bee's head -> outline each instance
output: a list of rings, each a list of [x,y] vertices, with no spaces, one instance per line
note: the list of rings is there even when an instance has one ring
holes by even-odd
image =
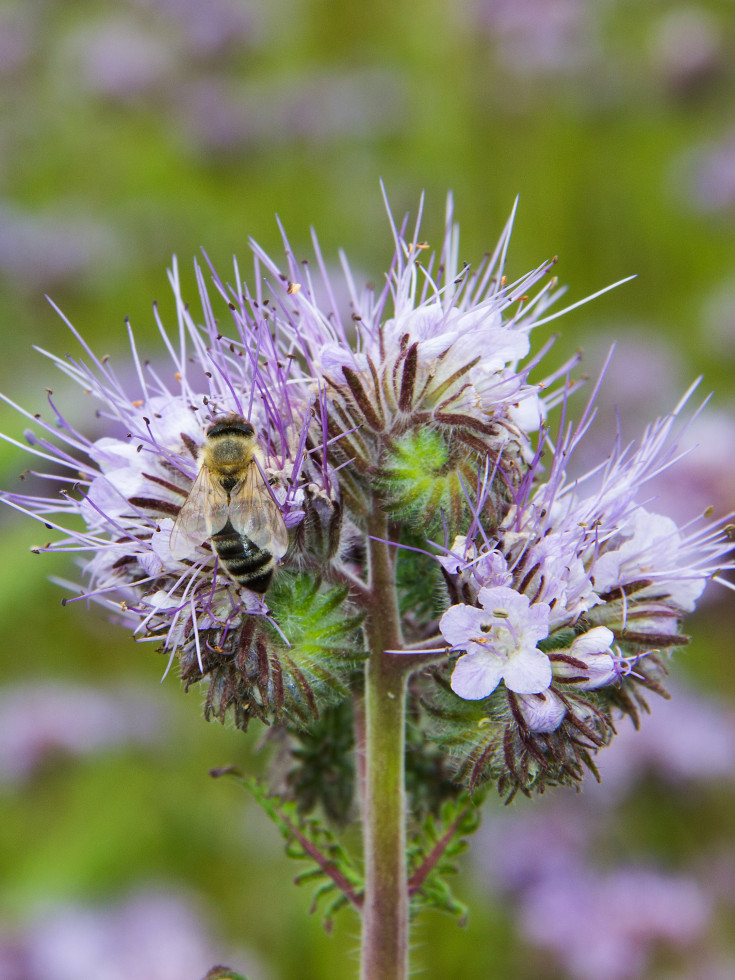
[[[251,439],[255,437],[255,431],[252,425],[242,417],[238,415],[233,414],[216,420],[206,431],[207,438],[215,438],[228,435],[235,433]]]

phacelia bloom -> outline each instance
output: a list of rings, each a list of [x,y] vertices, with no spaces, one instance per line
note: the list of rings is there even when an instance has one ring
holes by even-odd
[[[483,701],[485,720],[481,736],[462,748],[458,762],[473,781],[493,770],[486,760],[498,752],[512,771],[514,788],[531,786],[543,770],[564,781],[593,747],[607,744],[614,731],[615,713],[626,712],[637,722],[643,688],[663,694],[664,658],[689,640],[680,630],[682,616],[692,611],[708,580],[731,566],[732,545],[724,522],[695,521],[680,530],[671,518],[652,512],[639,501],[647,501],[645,484],[677,461],[673,427],[686,399],[669,415],[648,428],[637,448],[616,446],[602,466],[580,480],[566,477],[570,456],[591,423],[590,405],[577,428],[569,428],[554,447],[544,431],[541,437],[553,459],[542,475],[539,452],[528,470],[529,478],[497,524],[482,519],[484,488],[478,499],[471,535],[458,536],[447,554],[439,559],[455,603],[440,617],[440,631],[458,657],[450,677],[450,690],[464,699]],[[502,632],[492,611],[503,593]],[[434,707],[440,715],[447,705]]]
[[[440,625],[443,636],[455,647],[465,648],[468,652],[459,659],[452,675],[452,689],[462,697],[473,700],[490,696],[502,678],[509,690],[522,694],[540,693],[550,686],[552,674],[549,658],[536,648],[536,642],[548,635],[549,606],[542,602],[531,605],[529,598],[507,587],[482,588],[477,597],[483,609],[462,604],[454,606],[443,615]]]
[[[205,713],[221,719],[229,711],[243,728],[252,717],[304,727],[349,702],[358,662],[366,656],[358,629],[363,618],[377,615],[369,553],[375,539],[396,547],[380,573],[400,612],[400,642],[421,668],[410,685],[416,712],[427,713],[421,736],[440,744],[456,775],[473,785],[490,777],[510,792],[578,779],[593,750],[610,739],[616,709],[635,715],[639,685],[660,690],[660,656],[685,641],[678,627],[709,579],[729,563],[722,522],[698,530],[653,514],[640,488],[673,461],[672,417],[650,427],[637,450],[615,447],[605,464],[582,482],[567,476],[567,459],[591,423],[592,408],[552,443],[552,413],[574,389],[573,359],[534,383],[529,377],[551,344],[533,354],[530,333],[564,313],[550,308],[561,294],[548,261],[514,282],[505,273],[512,216],[496,248],[474,268],[462,264],[450,198],[444,240],[436,254],[421,240],[418,220],[411,233],[391,222],[396,251],[383,285],[360,287],[343,256],[344,284],[334,285],[315,239],[316,270],[295,258],[287,241],[284,269],[254,243],[254,292],[243,283],[237,266],[232,287],[211,274],[225,319],[217,315],[201,269],[196,268],[203,320],[198,324],[183,299],[176,269],[171,276],[179,320],[170,334],[156,316],[168,361],[141,360],[131,333],[132,380],[95,354],[69,324],[83,351],[82,359],[49,357],[95,406],[105,433],[94,441],[70,424],[50,392],[51,421],[29,414],[28,451],[51,468],[31,476],[38,486],[61,485],[60,494],[4,493],[3,500],[61,536],[35,550],[82,553],[83,596],[103,603],[144,639],[179,661],[185,683],[208,679]]]
[[[369,512],[367,501],[391,444],[428,426],[447,435],[455,472],[479,451],[488,454],[513,486],[519,485],[533,451],[529,436],[557,398],[526,382],[538,357],[516,367],[529,351],[529,332],[555,297],[552,279],[529,301],[527,291],[549,271],[549,262],[512,285],[502,275],[510,224],[496,251],[471,278],[458,263],[458,234],[449,214],[440,270],[419,265],[426,246],[405,241],[394,227],[397,254],[383,289],[358,291],[345,261],[351,310],[339,310],[317,245],[322,282],[312,284],[310,268],[295,262],[287,242],[286,273],[254,244],[256,292],[251,293],[236,274],[235,286],[225,286],[213,272],[213,284],[230,319],[229,335],[215,314],[201,268],[196,268],[204,322],[197,324],[182,297],[177,267],[170,274],[179,318],[172,336],[155,313],[169,363],[143,361],[129,326],[134,381],[97,356],[67,321],[83,352],[81,358],[45,355],[80,388],[110,433],[93,441],[70,424],[49,392],[50,421],[8,402],[30,421],[25,446],[4,436],[50,466],[51,472],[30,474],[62,488],[49,496],[5,492],[3,501],[65,536],[33,550],[85,553],[83,597],[97,599],[127,621],[139,638],[162,643],[166,650],[178,654],[194,646],[201,669],[208,653],[225,651],[244,615],[268,618],[270,598],[239,586],[207,539],[186,558],[170,542],[176,519],[196,480],[210,427],[224,418],[246,419],[257,435],[259,476],[280,510],[290,538],[284,568],[318,568],[320,575],[349,581],[350,571],[339,552],[344,500],[350,505],[346,536],[353,536]],[[70,530],[66,523],[75,516],[82,517],[84,530]]]
[[[50,472],[25,475],[41,488],[47,480],[59,488],[54,495],[3,494],[5,503],[38,519],[58,536],[34,551],[82,553],[85,589],[67,583],[72,590],[103,604],[131,627],[136,638],[158,644],[170,657],[180,657],[182,675],[187,682],[210,676],[207,712],[221,717],[232,706],[241,725],[254,715],[308,712],[313,695],[309,664],[301,661],[299,640],[284,638],[271,614],[273,606],[298,606],[299,573],[315,564],[328,582],[338,551],[342,513],[338,483],[327,457],[326,415],[323,384],[304,373],[294,352],[294,337],[281,338],[279,319],[266,297],[247,295],[241,285],[229,293],[217,279],[214,283],[227,300],[233,325],[227,338],[215,320],[199,269],[204,325],[197,326],[181,299],[176,268],[171,279],[179,304],[176,337],[172,340],[155,314],[170,363],[142,362],[129,328],[134,373],[123,381],[107,358],[99,359],[69,323],[84,352],[81,358],[47,356],[81,388],[110,433],[93,441],[71,425],[48,392],[52,421],[21,411],[36,429],[26,431],[27,451],[50,466]],[[203,480],[203,448],[212,442],[217,424],[235,419],[244,423],[254,444],[234,476]],[[261,563],[264,555],[293,573],[264,600],[265,582],[250,590],[233,568]],[[198,540],[181,533],[171,545],[177,516],[194,491],[202,514]],[[323,603],[330,609],[339,604],[328,591],[301,597],[313,614]],[[213,542],[230,520],[246,531],[231,544]],[[292,649],[288,665],[283,665],[265,635]],[[289,284],[278,282],[274,290],[288,302]],[[280,526],[271,532],[263,527],[264,513]],[[354,631],[355,620],[345,617],[345,632]],[[298,674],[300,682],[291,684],[290,669]]]

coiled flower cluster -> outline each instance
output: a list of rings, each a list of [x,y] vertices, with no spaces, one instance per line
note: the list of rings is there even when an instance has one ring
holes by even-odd
[[[106,434],[93,440],[70,424],[50,391],[48,420],[15,406],[31,423],[24,448],[50,469],[29,476],[49,493],[4,492],[4,503],[37,519],[57,536],[34,551],[82,553],[83,588],[67,583],[77,596],[96,600],[178,663],[186,685],[207,680],[206,714],[246,727],[253,717],[298,733],[330,724],[330,712],[347,712],[367,655],[360,624],[377,614],[370,554],[375,539],[392,549],[388,602],[400,609],[400,647],[391,653],[413,666],[412,756],[437,754],[438,799],[452,778],[473,787],[493,779],[506,795],[579,780],[594,751],[610,740],[618,713],[637,716],[645,689],[660,692],[668,653],[687,641],[679,626],[709,581],[732,566],[726,519],[679,528],[647,503],[645,485],[676,461],[674,428],[686,401],[646,431],[637,448],[616,446],[584,479],[569,476],[573,451],[593,423],[595,391],[577,426],[555,423],[554,409],[567,411],[576,357],[538,381],[529,380],[551,342],[532,355],[531,332],[566,312],[551,310],[562,292],[551,273],[553,259],[513,282],[505,275],[512,216],[495,250],[475,268],[461,264],[450,198],[443,244],[436,255],[420,237],[420,216],[411,234],[391,221],[396,253],[382,288],[361,287],[342,256],[347,303],[341,305],[315,238],[316,270],[296,260],[286,238],[283,269],[254,243],[254,292],[242,281],[237,267],[232,285],[196,266],[201,323],[184,303],[177,267],[170,273],[179,316],[171,333],[155,313],[167,361],[142,360],[129,327],[133,372],[116,373],[108,359],[98,358],[69,323],[83,351],[79,358],[48,356],[93,405]],[[258,435],[258,470],[288,528],[289,546],[265,595],[251,591],[229,573],[209,536],[185,557],[171,546],[172,529],[200,471],[208,429],[224,416],[247,420]]]

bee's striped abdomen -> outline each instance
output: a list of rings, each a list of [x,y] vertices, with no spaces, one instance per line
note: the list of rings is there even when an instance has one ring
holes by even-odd
[[[228,520],[223,528],[211,537],[212,546],[230,576],[241,585],[259,593],[265,593],[269,585],[275,563],[272,555],[268,551],[258,548],[250,539],[239,534]]]

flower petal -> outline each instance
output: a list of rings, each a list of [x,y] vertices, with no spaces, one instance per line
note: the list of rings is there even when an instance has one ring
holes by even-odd
[[[452,690],[461,697],[468,700],[479,700],[488,696],[493,692],[502,678],[504,664],[501,659],[486,652],[469,653],[460,657],[454,669],[451,679]]]
[[[466,604],[458,604],[449,608],[443,615],[439,625],[442,634],[447,641],[454,646],[464,647],[482,633],[481,627],[484,621],[488,620],[488,615],[485,611]]]
[[[614,641],[614,635],[612,631],[606,627],[600,626],[594,628],[579,636],[574,640],[569,651],[570,654],[575,657],[583,658],[587,655],[606,652]]]
[[[538,693],[548,688],[552,678],[552,668],[548,657],[541,651],[535,649],[531,650],[523,650],[511,657],[505,666],[504,677],[506,687],[519,694],[529,694]]]
[[[552,690],[547,690],[534,695],[528,695],[522,694],[518,695],[519,706],[525,722],[531,731],[539,733],[552,732],[558,728],[566,714],[567,709],[563,701]]]

